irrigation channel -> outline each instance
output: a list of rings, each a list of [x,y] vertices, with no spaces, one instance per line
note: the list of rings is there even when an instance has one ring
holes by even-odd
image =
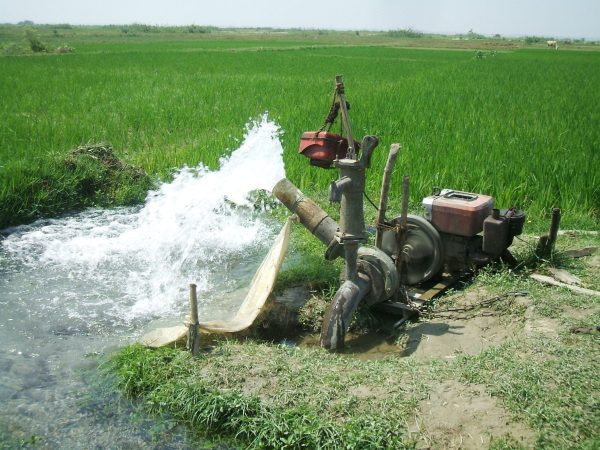
[[[104,210],[95,209],[56,219],[41,220],[29,225],[3,230],[0,247],[0,445],[36,439],[39,448],[146,448],[159,445],[163,448],[186,447],[186,432],[144,415],[138,408],[123,401],[101,381],[97,368],[104,355],[132,341],[150,328],[166,322],[180,322],[188,310],[188,283],[197,283],[202,320],[228,317],[245,295],[244,290],[278,230],[276,225],[255,212],[247,197],[256,189],[268,190],[285,175],[278,127],[266,117],[248,126],[242,145],[227,158],[222,158],[219,170],[211,171],[202,166],[179,170],[172,181],[149,193],[145,204],[139,207]]]

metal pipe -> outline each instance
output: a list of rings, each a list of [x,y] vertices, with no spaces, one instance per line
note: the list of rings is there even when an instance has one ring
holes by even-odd
[[[330,350],[335,351],[341,350],[344,346],[346,333],[353,314],[359,303],[368,293],[371,287],[369,278],[364,273],[357,276],[356,282],[348,280],[343,283],[336,293],[328,310],[324,319],[321,333],[320,342],[321,346]]]
[[[336,233],[339,229],[339,225],[319,206],[313,201],[307,197],[293,184],[286,178],[282,178],[274,187],[272,192],[288,209],[297,215],[301,223],[330,250],[328,259],[334,259],[343,254],[343,250],[335,239]]]

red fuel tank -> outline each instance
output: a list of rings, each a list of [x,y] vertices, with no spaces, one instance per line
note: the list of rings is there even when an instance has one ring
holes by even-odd
[[[467,237],[471,237],[482,231],[484,220],[491,214],[494,204],[494,198],[486,195],[464,192],[447,189],[442,189],[439,194],[430,196],[423,199],[423,205],[425,209],[425,218],[431,222],[436,228],[440,232]]]

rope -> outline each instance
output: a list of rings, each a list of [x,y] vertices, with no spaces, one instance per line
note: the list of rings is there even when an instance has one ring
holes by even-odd
[[[295,200],[291,206],[290,210],[291,209],[294,213],[299,204],[307,198],[304,194],[300,194]]]

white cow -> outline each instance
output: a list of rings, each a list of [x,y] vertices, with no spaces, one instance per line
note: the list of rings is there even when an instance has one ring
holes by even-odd
[[[548,40],[547,42],[547,46],[549,47],[553,47],[557,50],[558,49],[558,45],[556,40]]]

